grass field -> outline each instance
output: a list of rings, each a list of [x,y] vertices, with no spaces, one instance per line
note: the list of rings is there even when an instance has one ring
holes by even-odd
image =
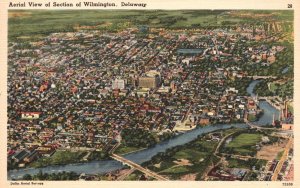
[[[231,158],[229,159],[227,159],[229,169],[230,168],[242,168],[251,170],[253,167],[254,165],[257,170],[266,165],[267,161],[268,160],[254,159],[250,160],[252,161],[247,161]]]
[[[191,149],[185,149],[180,151],[175,154],[174,158],[179,159],[197,160],[199,160],[203,158],[207,157],[208,152],[202,152]]]
[[[245,133],[238,135],[235,139],[226,146],[228,147],[239,148],[245,146],[252,146],[257,144],[255,143],[258,143],[261,139],[261,134],[252,134]]]
[[[171,167],[160,172],[162,174],[171,174],[184,173],[189,171],[189,169],[185,166],[174,166],[172,167]]]
[[[255,146],[257,143],[261,141],[262,134],[256,134],[242,133],[233,139],[225,148],[233,151],[233,153],[241,155],[248,155],[252,154],[256,151]]]
[[[116,150],[115,153],[121,155],[128,153],[130,153],[144,148],[140,147],[133,147],[125,146],[121,144]]]
[[[50,157],[45,157],[41,158],[34,162],[29,165],[32,167],[40,167],[54,165],[59,165],[72,163],[76,163],[81,161],[82,157],[86,155],[87,153],[88,152],[79,151],[79,152],[61,151],[57,151]]]

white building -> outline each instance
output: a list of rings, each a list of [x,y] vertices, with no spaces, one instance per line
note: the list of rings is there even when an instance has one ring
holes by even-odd
[[[114,81],[113,79],[112,85],[112,89],[125,89],[125,80],[121,79],[115,79]]]

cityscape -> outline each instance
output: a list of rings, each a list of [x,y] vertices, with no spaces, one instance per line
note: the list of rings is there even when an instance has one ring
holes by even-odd
[[[127,10],[111,11],[99,10],[89,11],[9,10],[8,15],[8,43],[7,112],[8,116],[7,129],[7,180],[134,181],[294,181],[293,125],[294,121],[293,99],[294,71],[294,50],[293,11],[261,10],[151,10],[143,11]]]

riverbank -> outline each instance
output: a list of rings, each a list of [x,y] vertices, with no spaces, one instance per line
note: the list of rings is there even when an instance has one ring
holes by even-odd
[[[56,173],[65,171],[68,172],[74,172],[79,174],[83,173],[92,174],[102,174],[120,169],[124,167],[120,162],[113,160],[104,160],[100,161],[92,161],[85,163],[69,164],[63,165],[49,166],[41,168],[28,168],[8,171],[8,179],[21,179],[25,174],[29,174],[34,175],[41,171],[44,173]],[[228,129],[232,127],[243,128],[249,127],[245,124],[228,124],[226,125],[219,125],[209,126],[201,128],[199,127],[195,129],[184,134],[181,134],[169,140],[164,141],[160,143],[153,147],[143,150],[128,154],[122,156],[129,160],[130,160],[138,164],[140,164],[149,160],[155,155],[160,152],[163,152],[172,147],[185,144],[195,139],[200,135],[204,134],[218,130]]]
[[[141,148],[129,147],[125,147],[121,148],[123,147],[121,146],[117,148],[115,152],[116,154],[121,155],[125,155],[130,154],[136,152],[143,151],[141,150],[149,149],[147,148]]]

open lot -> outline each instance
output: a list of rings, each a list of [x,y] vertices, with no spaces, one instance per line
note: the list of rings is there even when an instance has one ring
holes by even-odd
[[[270,161],[277,158],[278,154],[282,151],[283,151],[287,143],[287,140],[283,140],[283,141],[275,143],[271,145],[267,145],[262,147],[257,153],[256,157],[259,159],[262,159]]]

